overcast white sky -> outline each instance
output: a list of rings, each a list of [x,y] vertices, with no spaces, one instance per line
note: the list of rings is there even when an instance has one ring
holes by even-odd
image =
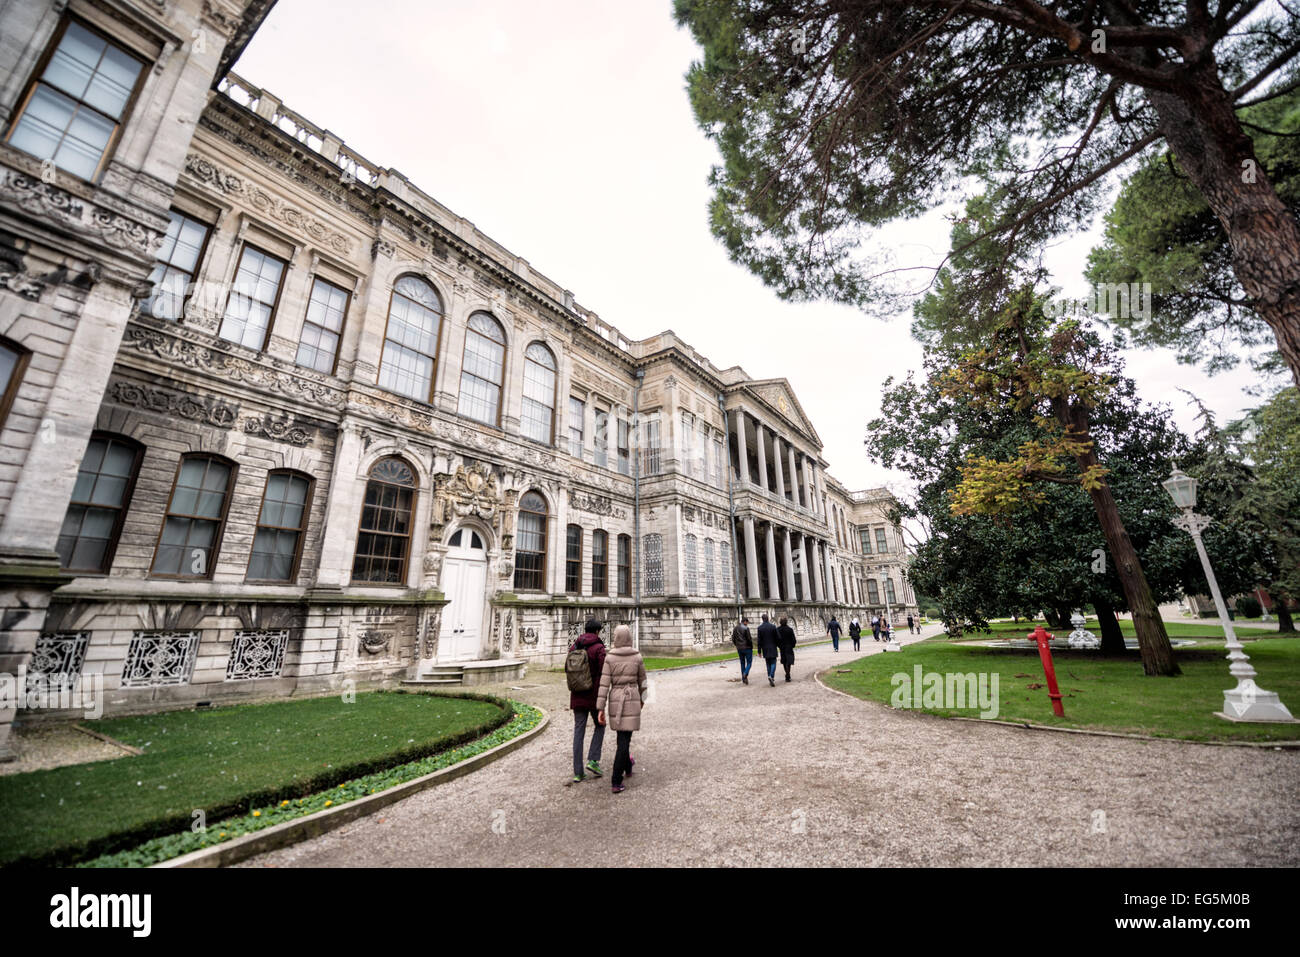
[[[396,170],[574,294],[580,302],[636,340],[669,328],[723,368],[738,363],[754,378],[787,377],[820,434],[831,473],[852,489],[897,484],[900,477],[867,460],[862,444],[865,425],[880,410],[880,381],[920,367],[920,349],[910,337],[908,315],[883,323],[840,305],[783,303],[745,270],[731,263],[709,232],[707,174],[717,154],[695,124],[684,89],[684,73],[698,52],[688,33],[676,29],[668,0],[611,3],[607,0],[370,0],[280,0],[234,69],[375,162]],[[1184,430],[1193,429],[1193,416],[1176,386],[1197,392],[1223,418],[1259,402],[1242,392],[1246,373],[1209,378],[1157,351],[1129,352],[1128,367],[1148,401],[1170,401]],[[936,218],[889,228],[880,238],[903,265],[935,261],[947,249],[947,225]],[[1054,250],[1050,260],[1056,282],[1072,295],[1083,295],[1082,264],[1096,237],[1096,228]]]

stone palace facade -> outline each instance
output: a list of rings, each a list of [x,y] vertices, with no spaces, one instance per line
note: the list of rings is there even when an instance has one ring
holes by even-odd
[[[915,613],[888,491],[849,492],[827,473],[820,440],[788,382],[717,366],[671,331],[635,342],[392,169],[377,166],[229,69],[271,4],[251,0],[72,0],[8,6],[0,55],[0,529],[0,673],[24,668],[62,682],[101,673],[109,712],[321,691],[352,681],[478,682],[519,675],[525,662],[556,663],[587,617],[633,623],[643,650],[674,655],[726,643],[739,612],[791,615],[802,639],[822,635],[829,616]],[[0,754],[13,715],[0,713]]]

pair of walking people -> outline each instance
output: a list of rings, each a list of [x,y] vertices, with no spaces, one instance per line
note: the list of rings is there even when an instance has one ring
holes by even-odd
[[[612,792],[618,794],[625,790],[624,777],[633,773],[635,761],[630,752],[632,733],[640,729],[640,716],[649,687],[643,657],[632,645],[631,629],[626,624],[615,627],[612,648],[608,650],[600,636],[601,622],[589,618],[581,636],[571,645],[565,661],[565,669],[575,721],[573,743],[573,784],[582,782],[588,774],[597,777],[604,775],[600,764],[605,728],[610,726],[616,733],[616,752],[611,778]],[[588,720],[594,727],[585,765],[582,758]]]
[[[779,626],[773,624],[765,612],[762,616],[756,640],[750,631],[748,618],[742,618],[733,630],[732,641],[737,649],[741,668],[742,683],[747,685],[756,646],[765,661],[770,686],[775,686],[776,667],[779,659],[784,668],[786,682],[791,681],[791,669],[794,662],[794,650],[797,638],[786,617],[781,617]]]

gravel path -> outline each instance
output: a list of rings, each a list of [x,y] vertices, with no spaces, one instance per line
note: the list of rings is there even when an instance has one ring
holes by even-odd
[[[857,657],[846,640],[837,655],[826,645],[798,649],[794,682],[770,688],[758,661],[748,686],[740,685],[735,662],[651,674],[656,693],[632,746],[638,765],[623,795],[611,795],[607,777],[568,787],[572,727],[562,675],[534,671],[512,695],[548,708],[553,724],[534,742],[484,769],[310,841],[252,859],[241,866],[321,866],[842,865],[846,866],[1071,865],[1223,866],[1300,864],[1300,752],[1140,741],[1034,731],[925,717],[842,696],[818,686],[812,672]],[[612,766],[614,737],[607,734],[603,765]],[[880,647],[868,639],[863,653],[879,653]]]

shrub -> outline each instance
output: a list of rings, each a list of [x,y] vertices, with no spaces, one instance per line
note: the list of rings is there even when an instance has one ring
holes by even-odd
[[[1261,602],[1253,594],[1241,597],[1236,600],[1235,607],[1236,612],[1239,617],[1248,618],[1255,618],[1260,617],[1262,610]]]

